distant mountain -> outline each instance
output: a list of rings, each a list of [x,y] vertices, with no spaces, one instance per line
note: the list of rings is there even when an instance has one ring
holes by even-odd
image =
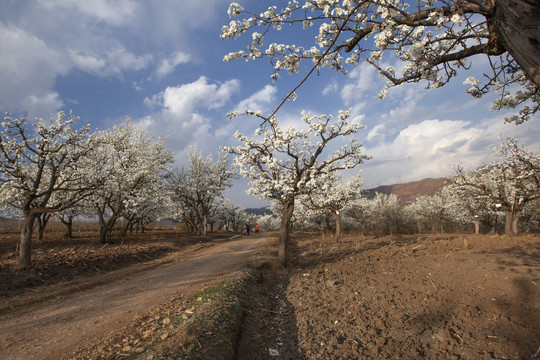
[[[245,209],[245,212],[249,214],[252,214],[260,216],[263,215],[271,215],[272,213],[269,208],[270,207],[265,207],[261,208],[249,208]]]
[[[363,194],[368,198],[373,198],[376,193],[395,194],[404,206],[405,205],[414,202],[417,196],[430,196],[434,195],[451,182],[446,178],[427,178],[421,180],[402,184],[386,185],[379,186],[371,189],[363,190]],[[268,206],[261,208],[248,208],[244,211],[249,214],[262,215],[270,215],[272,214]]]
[[[373,198],[376,193],[395,194],[403,204],[414,202],[417,196],[430,196],[434,195],[450,182],[447,178],[427,178],[421,180],[403,184],[385,185],[370,189],[364,190],[365,197]]]

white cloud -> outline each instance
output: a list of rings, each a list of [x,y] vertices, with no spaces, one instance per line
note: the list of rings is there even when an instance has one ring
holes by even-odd
[[[339,90],[339,86],[337,81],[335,79],[328,83],[328,85],[323,89],[322,93],[323,95],[327,95],[338,91]]]
[[[384,124],[379,124],[374,127],[374,128],[370,130],[366,138],[367,141],[373,141],[380,138],[384,139],[385,135],[385,132],[386,128]]]
[[[31,104],[36,109],[43,107],[49,114],[56,109],[47,105],[57,106],[62,103],[51,90],[54,85],[56,76],[67,73],[69,66],[68,62],[58,53],[48,48],[42,40],[31,34],[19,28],[7,26],[0,21],[0,84],[0,107],[4,110],[12,111],[29,110],[26,106]],[[56,97],[56,101],[51,101],[51,96]],[[44,100],[43,104],[39,105],[40,99]]]
[[[525,146],[538,146],[538,141],[535,130],[538,126],[533,122],[517,126],[503,123],[505,114],[500,114],[496,117],[490,117],[475,123],[469,121],[453,120],[425,120],[417,124],[412,124],[401,130],[393,140],[387,142],[383,142],[376,146],[366,147],[366,153],[375,157],[364,164],[364,176],[366,187],[373,187],[383,184],[392,184],[413,181],[428,177],[441,177],[454,175],[454,167],[458,164],[469,169],[474,169],[491,161],[492,148],[499,144],[499,135],[516,137]],[[377,129],[373,128],[372,133],[378,134],[382,126]],[[367,136],[376,139],[371,133]],[[535,151],[534,147],[528,150]]]
[[[125,70],[132,70],[136,71],[141,70],[147,67],[154,57],[150,54],[145,54],[137,55],[133,53],[128,51],[122,46],[117,46],[110,50],[109,49],[108,57],[109,63],[113,64],[112,68],[117,70],[111,72],[114,74],[123,72]]]
[[[348,78],[351,81],[344,85],[341,91],[341,96],[346,105],[358,104],[358,102],[365,101],[363,98],[366,93],[371,92],[375,89],[382,88],[383,84],[377,77],[377,71],[374,67],[367,63],[362,63],[351,71]]]
[[[168,87],[162,92],[144,100],[145,104],[154,107],[156,111],[151,115],[142,119],[143,124],[155,134],[163,137],[168,135],[170,139],[168,144],[174,151],[181,151],[191,143],[211,141],[211,132],[215,133],[217,129],[212,128],[208,112],[223,107],[229,102],[231,97],[239,88],[238,80],[230,80],[220,84],[211,82],[202,75],[197,81],[175,87]]]
[[[275,99],[275,95],[277,91],[275,87],[270,85],[266,85],[265,87],[244,100],[240,101],[233,111],[242,113],[248,110],[257,111],[259,110],[264,112],[264,111],[268,110],[268,105],[272,103]]]
[[[32,119],[36,117],[46,117],[56,112],[56,110],[60,108],[64,105],[57,92],[51,91],[46,93],[41,96],[31,95],[26,98],[22,103],[22,107],[25,111],[27,113],[27,117]]]
[[[115,25],[120,25],[132,21],[136,14],[139,6],[135,1],[96,0],[89,1],[71,0],[41,0],[37,2],[41,8],[55,12],[72,12],[76,15],[80,16],[89,17],[102,22]]]
[[[72,61],[72,65],[80,70],[94,75],[103,77],[110,76],[121,76],[124,71],[129,70],[141,70],[148,66],[153,57],[149,54],[145,54],[138,56],[129,52],[119,44],[108,44],[112,47],[105,54],[98,54],[92,51],[80,51],[69,49],[68,52]]]
[[[102,71],[106,64],[105,60],[99,57],[94,54],[90,54],[83,52],[78,52],[72,49],[71,48],[68,52],[72,60],[74,66],[86,72],[93,73],[98,73]]]
[[[476,139],[482,136],[482,132],[478,129],[471,126],[470,122],[450,120],[426,120],[416,124],[410,125],[404,129],[391,141],[372,148],[367,148],[366,152],[375,158],[365,163],[364,169],[365,184],[370,187],[385,184],[412,181],[427,177],[439,177],[451,175],[453,166],[458,163],[462,163],[465,158],[468,164],[476,163],[485,156],[485,151],[471,152],[470,145]]]
[[[195,107],[200,106],[210,109],[218,108],[224,105],[230,98],[232,94],[238,90],[239,86],[238,80],[230,80],[222,84],[210,84],[205,76],[201,76],[199,79],[192,83],[186,84],[176,87],[168,87],[161,95],[163,107],[170,113],[180,115],[191,113]]]
[[[155,73],[158,78],[162,78],[174,72],[175,68],[179,65],[189,62],[191,56],[180,51],[175,53],[171,57],[167,58],[161,60],[157,68]]]

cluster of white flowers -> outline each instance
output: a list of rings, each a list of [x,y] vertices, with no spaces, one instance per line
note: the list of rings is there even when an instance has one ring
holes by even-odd
[[[361,125],[349,123],[350,109],[339,113],[338,119],[325,115],[315,116],[302,111],[302,119],[306,127],[302,128],[289,127],[283,131],[274,119],[265,129],[257,129],[252,139],[238,132],[235,135],[245,146],[231,147],[224,149],[236,155],[233,162],[242,176],[251,179],[249,192],[254,195],[267,200],[275,198],[290,199],[302,193],[311,193],[315,184],[314,180],[327,173],[353,167],[361,163],[368,158],[361,150],[362,145],[353,139],[334,152],[329,154],[326,160],[320,159],[329,143],[338,138],[349,138],[359,131]]]
[[[72,114],[68,116],[63,112],[59,112],[55,118],[51,117],[48,121],[38,118],[32,125],[25,119],[13,119],[9,114],[5,116],[0,135],[0,207],[25,216],[29,216],[33,208],[53,209],[65,206],[79,198],[73,191],[81,187],[85,179],[78,165],[81,159],[89,150],[88,140],[89,126],[82,127],[79,131],[72,129],[78,118]],[[65,191],[63,200],[54,196],[56,192]]]
[[[502,144],[494,149],[494,157],[498,160],[476,170],[468,173],[458,168],[458,175],[453,183],[461,198],[473,198],[477,206],[487,207],[491,212],[501,210],[506,211],[506,234],[516,234],[520,214],[528,203],[540,199],[540,185],[537,180],[540,176],[540,149],[536,152],[530,152],[526,149],[518,145],[518,140],[511,138],[502,139]]]
[[[156,208],[162,198],[161,194],[164,188],[160,180],[173,160],[172,152],[166,148],[162,139],[153,140],[145,129],[135,126],[128,118],[124,123],[109,130],[100,131],[93,134],[93,150],[88,154],[84,166],[88,178],[93,178],[101,183],[100,187],[84,200],[84,205],[94,210],[100,221],[101,230],[100,235],[105,235],[115,224],[118,219],[122,217],[130,219],[136,216],[143,217],[149,214],[145,212]],[[107,240],[103,237],[101,241]]]
[[[247,15],[246,19],[234,20],[222,30],[222,38],[237,37],[255,27],[262,27],[264,31],[252,33],[252,42],[244,49],[224,56],[225,61],[238,58],[249,60],[267,57],[274,68],[272,79],[279,79],[282,69],[292,74],[300,71],[300,61],[311,60],[315,67],[331,67],[346,73],[349,66],[356,66],[361,59],[366,57],[389,81],[386,87],[409,82],[427,81],[426,89],[443,86],[458,73],[456,69],[465,68],[464,61],[468,56],[463,50],[470,48],[482,53],[477,44],[486,44],[490,38],[485,16],[487,4],[451,1],[443,2],[428,0],[417,0],[417,6],[411,7],[408,1],[400,0],[338,1],[326,0],[288,1],[286,7],[280,11],[274,6],[256,16],[244,10],[235,2],[228,11],[231,16]],[[315,38],[314,45],[302,46],[291,44],[271,44],[263,51],[264,37],[270,35],[269,27],[280,31],[285,22],[293,26],[297,23],[303,30],[318,25],[318,33]],[[513,107],[529,101],[538,105],[535,93],[524,91],[519,95],[515,95],[516,105],[508,98],[503,95],[494,108]],[[380,63],[388,60],[385,53],[393,53],[397,58],[405,63],[400,74],[395,74],[382,70]],[[527,83],[519,81],[522,71],[511,71],[508,79],[500,79],[503,83],[518,82],[525,88]],[[497,69],[503,69],[513,60],[501,58],[500,62],[491,62],[496,68],[493,74],[501,74]],[[537,107],[528,105],[521,112],[520,121],[526,120]],[[481,96],[486,92],[480,84],[476,84],[477,88],[472,88],[467,92],[475,96]],[[501,75],[492,75],[487,78],[485,88],[493,88],[497,82],[495,77]],[[464,57],[456,60],[454,54]],[[350,54],[343,58],[345,51]]]
[[[147,200],[159,201],[155,193],[158,177],[172,159],[172,155],[160,140],[154,143],[142,130],[137,132],[129,122],[113,130],[90,134],[89,125],[76,131],[75,124],[78,119],[72,113],[69,117],[63,112],[58,112],[56,119],[51,118],[48,122],[39,118],[30,128],[27,119],[16,119],[6,116],[0,136],[0,206],[12,214],[19,214],[25,217],[25,223],[31,227],[36,216],[44,216],[50,213],[66,210],[77,205],[79,209],[94,209],[92,210],[79,210],[84,214],[97,215],[106,224],[105,217],[129,216],[126,211],[141,213],[141,206],[148,206]],[[25,235],[21,240],[24,244],[20,259],[23,265],[29,265],[30,259],[29,251],[32,232],[32,228],[23,230]]]

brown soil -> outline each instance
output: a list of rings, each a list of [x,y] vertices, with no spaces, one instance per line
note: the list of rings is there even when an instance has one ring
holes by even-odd
[[[32,266],[20,270],[17,265],[17,259],[15,251],[18,234],[12,231],[7,234],[0,235],[0,297],[9,297],[26,292],[30,289],[35,289],[80,278],[82,276],[92,276],[124,268],[131,265],[163,258],[167,255],[178,252],[195,245],[201,248],[214,245],[216,241],[225,241],[232,235],[225,233],[214,233],[210,239],[204,239],[190,234],[172,230],[154,230],[130,238],[122,242],[119,238],[113,243],[102,244],[97,241],[95,232],[80,233],[76,238],[70,240],[64,239],[59,231],[48,233],[45,240],[39,241],[34,240],[32,255]]]
[[[260,283],[253,291],[251,304],[247,306],[243,332],[238,343],[238,359],[447,359],[533,359],[540,356],[540,236],[534,236],[447,235],[368,237],[347,237],[339,244],[311,236],[295,235],[290,255],[290,267],[285,271],[267,270],[262,273]]]
[[[67,359],[124,358],[141,350],[136,346],[139,342],[128,342],[131,336],[134,340],[136,333],[131,324],[144,323],[151,334],[155,330],[153,323],[162,323],[169,310],[178,308],[184,297],[211,283],[228,272],[256,250],[265,240],[264,236],[254,237],[242,237],[227,241],[215,241],[211,247],[202,249],[195,244],[197,250],[184,253],[171,253],[166,261],[154,262],[126,270],[104,274],[105,264],[116,262],[98,248],[86,253],[81,249],[70,251],[62,249],[51,259],[52,253],[36,251],[35,258],[36,264],[42,264],[41,271],[34,274],[34,270],[15,271],[10,265],[13,255],[6,254],[4,272],[19,279],[24,279],[26,275],[33,274],[39,279],[44,273],[53,272],[55,265],[63,268],[70,262],[76,270],[86,269],[89,263],[98,276],[74,280],[70,283],[60,283],[55,286],[36,289],[22,295],[0,298],[0,359]],[[140,261],[147,254],[145,245],[134,246],[133,256]],[[117,247],[116,255],[123,253],[122,247]],[[66,270],[68,277],[75,276]],[[51,261],[57,257],[64,260]],[[157,255],[162,253],[158,246]],[[94,258],[102,260],[95,262]]]
[[[540,351],[540,235],[513,237],[491,235],[417,235],[376,237],[346,236],[340,244],[312,235],[294,234],[291,243],[288,268],[283,270],[269,260],[258,265],[254,272],[257,280],[242,305],[244,316],[240,336],[236,338],[237,330],[229,329],[231,339],[220,339],[237,346],[235,359],[538,359]],[[182,255],[176,252],[181,246],[177,241],[140,243],[114,251],[87,244],[63,247],[38,248],[34,258],[41,269],[8,273],[14,277],[2,290],[11,297],[0,298],[0,359],[127,359],[190,358],[230,359],[230,353],[204,354],[205,342],[196,340],[192,355],[181,345],[187,335],[174,328],[175,318],[185,318],[199,299],[190,295],[205,288],[267,239],[263,236],[205,244],[191,243],[191,251]],[[55,282],[58,276],[45,275],[63,268],[61,279],[73,279],[44,289],[30,289],[23,295],[13,296],[13,289],[24,285],[28,275],[32,286]],[[136,262],[147,257],[162,260],[106,274],[117,262]],[[4,254],[4,271],[12,270],[10,254]],[[215,327],[234,324],[216,318]],[[147,345],[150,338],[159,349],[159,355]],[[79,277],[84,271],[95,273],[86,280]],[[202,311],[213,312],[211,300]],[[214,309],[227,313],[235,313],[230,309]],[[212,329],[204,329],[205,337]]]

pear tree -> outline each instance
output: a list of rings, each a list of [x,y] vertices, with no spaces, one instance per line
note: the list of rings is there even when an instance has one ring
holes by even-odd
[[[168,178],[169,186],[173,194],[173,201],[175,208],[176,219],[182,219],[188,225],[192,227],[200,235],[206,237],[207,233],[207,224],[209,219],[216,215],[221,200],[223,200],[225,191],[232,186],[231,181],[237,175],[230,169],[226,154],[221,154],[215,162],[210,154],[205,158],[195,145],[190,149],[189,158],[190,164],[189,168],[177,169],[169,174]]]
[[[320,183],[319,178],[329,178],[329,174],[342,170],[354,168],[369,158],[362,150],[362,145],[354,137],[362,126],[350,120],[350,110],[340,112],[337,119],[330,115],[313,115],[302,111],[301,125],[282,129],[275,118],[270,118],[257,129],[251,138],[237,131],[235,135],[243,145],[224,148],[235,156],[233,163],[239,170],[240,174],[250,180],[248,193],[264,200],[276,200],[283,206],[279,234],[278,261],[282,266],[286,266],[289,232],[296,202],[299,196],[312,194]],[[252,114],[260,117],[260,112]]]
[[[17,119],[7,114],[1,124],[0,143],[0,205],[15,215],[22,216],[24,220],[18,245],[18,263],[20,267],[31,266],[32,235],[35,223],[38,219],[48,218],[50,214],[70,208],[88,196],[101,183],[98,177],[88,178],[85,166],[88,162],[88,155],[92,148],[89,136],[89,126],[76,129],[77,117],[72,114],[67,115],[63,111],[48,120],[38,118],[32,123],[26,118]]]
[[[540,199],[540,150],[536,152],[530,152],[518,144],[518,140],[507,136],[498,147],[494,148],[494,157],[500,159],[473,171],[469,172],[460,167],[456,168],[457,175],[454,179],[454,184],[469,196],[477,199],[488,198],[491,202],[491,207],[504,211],[506,220],[505,225],[505,233],[509,235],[517,235],[519,218],[527,203]]]
[[[91,208],[97,216],[99,224],[99,242],[109,242],[109,235],[119,219],[130,214],[140,206],[143,200],[148,198],[159,185],[160,178],[169,170],[169,166],[173,163],[173,154],[165,145],[163,139],[153,139],[144,128],[136,126],[127,118],[124,123],[107,130],[100,131],[93,134],[93,141],[95,145],[91,154],[91,159],[86,170],[88,179],[95,177],[103,180],[101,186],[86,199],[85,204]]]
[[[327,178],[321,177],[316,180],[320,182],[320,185],[315,187],[314,191],[301,197],[301,201],[304,206],[311,210],[325,210],[329,211],[334,219],[335,225],[335,241],[338,243],[341,235],[341,224],[342,212],[350,202],[360,197],[361,191],[360,189],[363,184],[362,178],[359,174],[344,181],[341,176],[334,172],[329,174]]]

